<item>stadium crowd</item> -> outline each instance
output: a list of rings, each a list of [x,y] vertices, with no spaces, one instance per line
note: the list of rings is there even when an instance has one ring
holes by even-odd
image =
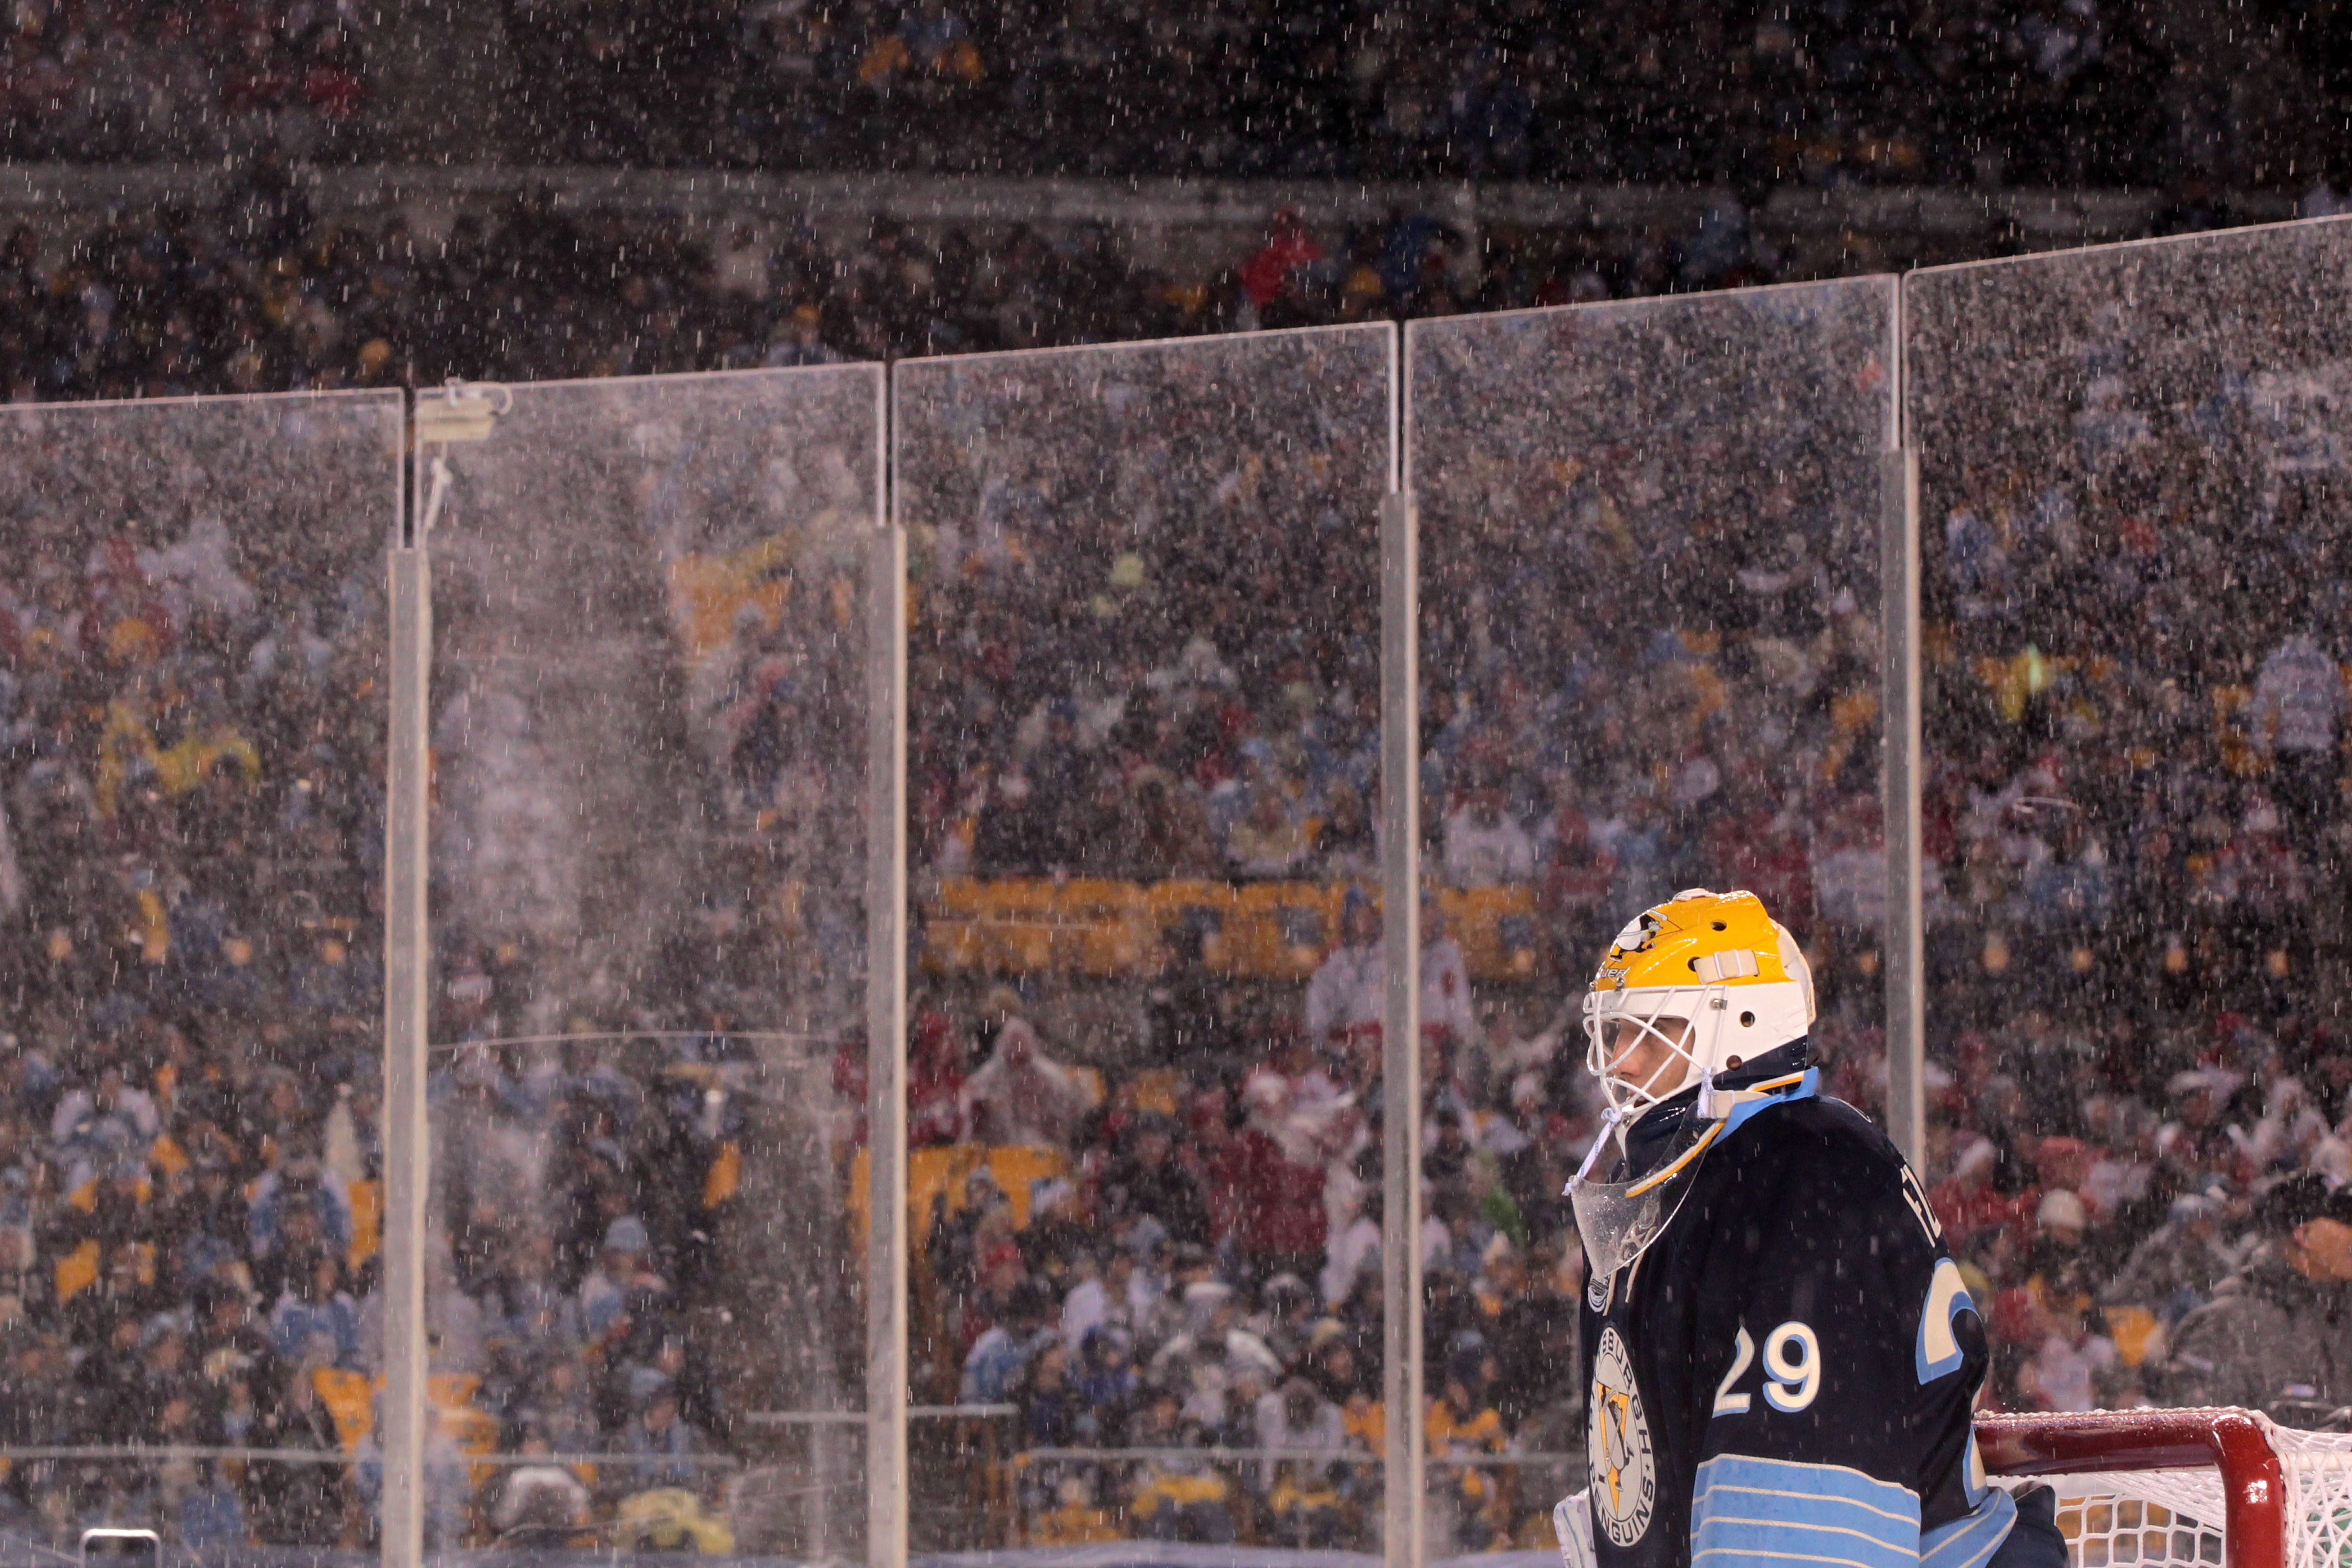
[[[2347,1401],[2322,1360],[2270,1380],[2216,1370],[2251,1298],[2305,1317],[2342,1300],[2303,1234],[2352,1169],[2352,1055],[2335,1026],[2346,934],[2323,891],[2340,872],[2347,605],[2324,576],[2247,605],[2217,567],[2234,553],[2252,582],[2292,583],[2289,560],[2333,560],[2340,498],[2322,389],[2231,381],[2193,406],[2150,405],[2126,374],[2196,376],[2205,345],[2134,344],[2111,322],[2091,336],[2079,400],[2036,403],[2000,378],[1945,398],[1927,431],[1933,689],[1929,740],[1930,1195],[1990,1323],[1994,1407],[2059,1410],[2229,1398],[2315,1423]],[[1770,449],[1783,489],[1727,500],[1709,487],[1761,395],[1713,365],[1689,434],[1622,388],[1607,406],[1667,452],[1654,464],[1527,462],[1532,483],[1508,474],[1515,411],[1483,404],[1504,457],[1415,467],[1425,519],[1425,860],[1436,887],[1534,886],[1547,979],[1473,981],[1433,903],[1425,960],[1429,1438],[1447,1543],[1468,1550],[1539,1537],[1549,1454],[1575,1451],[1580,1388],[1546,1373],[1580,1285],[1579,1251],[1553,1194],[1595,1124],[1570,1020],[1555,1010],[1625,913],[1685,885],[1751,886],[1808,937],[1823,997],[1815,1039],[1832,1090],[1870,1110],[1882,1096],[1875,681],[1872,517],[1826,499],[1873,493],[1827,440]],[[1223,984],[1191,931],[1100,1010],[1050,973],[923,1012],[914,1064],[922,1136],[1052,1151],[1025,1203],[987,1169],[939,1198],[929,1235],[937,1398],[1014,1402],[1037,1461],[1022,1493],[1031,1540],[1073,1542],[1132,1529],[1196,1540],[1361,1541],[1380,1426],[1377,1302],[1363,1295],[1377,1238],[1378,961],[1370,901],[1351,891],[1327,954],[1305,985]],[[1319,523],[1337,479],[1297,464],[1276,419],[1247,437],[1195,426],[1179,448],[1244,475],[1265,533],[1169,497],[1226,492],[1148,454],[1176,420],[1141,370],[1106,373],[1134,402],[1059,385],[1053,439],[1031,449],[1016,419],[992,422],[990,505],[943,509],[1002,526],[988,552],[960,542],[923,602],[916,691],[950,747],[919,750],[917,846],[944,875],[1366,881],[1376,739],[1364,650],[1348,643],[1370,597]],[[1417,440],[1434,441],[1447,385],[1416,362]],[[1753,355],[1783,383],[1805,373],[1812,330]],[[1246,593],[1270,547],[1289,597],[1276,616]],[[1585,450],[1540,397],[1512,383],[1553,441]],[[1612,573],[1654,587],[1631,606],[1590,591]],[[1638,384],[1643,342],[1629,337],[1607,362]],[[1511,532],[1583,517],[1591,541]],[[1344,468],[1344,418],[1330,413],[1319,452]],[[2300,363],[2294,343],[2240,344],[2260,363]],[[1444,1464],[1477,1453],[1530,1456],[1500,1468]],[[2028,315],[2020,342],[2063,341]],[[1807,405],[1830,428],[1829,377]],[[1664,343],[1653,378],[1694,353]]]
[[[2235,322],[2224,351],[2310,377],[2246,382],[2215,370],[2217,342],[2124,333],[2111,318],[2060,348],[2036,331],[2105,280],[2091,270],[2019,295],[1996,341],[1976,346],[2011,369],[1982,379],[1930,361],[1921,371],[1941,385],[1921,435],[1927,525],[1939,535],[1926,613],[1943,637],[1927,806],[1937,1212],[1991,1305],[2001,1398],[2027,1406],[2283,1402],[2294,1425],[2327,1420],[2348,1398],[2315,1360],[2284,1381],[2234,1376],[2213,1339],[2251,1300],[2329,1301],[2328,1285],[2291,1284],[2295,1230],[2315,1214],[2290,1177],[2315,1173],[2332,1188],[2348,1176],[2345,1094],[2352,1061],[2340,1022],[2347,937],[2340,912],[2347,605],[2331,574],[2308,569],[2338,552],[2343,475],[2306,446],[2328,423],[2312,400],[2336,371],[2271,324]],[[2058,384],[2073,388],[2073,417],[2031,431],[2029,408]],[[2165,378],[2200,387],[2193,408],[2137,395]],[[2291,264],[2264,286],[2294,289]],[[2192,290],[2169,269],[2159,287]]]
[[[1474,242],[1432,214],[1399,209],[1378,222],[1317,227],[1286,208],[1271,215],[1265,235],[1212,267],[1180,276],[1138,260],[1108,227],[1048,235],[1024,225],[924,233],[882,219],[852,241],[795,227],[769,237],[742,225],[705,233],[680,220],[559,204],[551,191],[463,206],[443,234],[420,235],[400,213],[321,216],[286,162],[266,154],[245,164],[216,204],[122,207],[102,217],[15,223],[0,248],[0,381],[10,402],[437,384],[446,377],[520,380],[738,369],[1136,340],[1556,305],[1884,270],[1901,264],[1891,241],[1853,235],[1825,254],[1788,250],[1751,229],[1746,207],[1717,202],[1691,229],[1490,226]],[[2228,225],[2227,208],[2193,184],[2150,220],[2159,235]],[[2302,205],[2314,216],[2352,209],[2352,182],[2314,183]]]
[[[1052,174],[1392,178],[1436,175],[1669,183],[2162,185],[2201,174],[2277,186],[2312,158],[2263,121],[2263,101],[2327,91],[2339,75],[2295,5],[2260,6],[2246,25],[2272,45],[2255,62],[2210,49],[2158,7],[2118,0],[1725,5],[1660,0],[1609,14],[1511,0],[1340,4],[1283,15],[1238,0],[1163,16],[1134,5],[971,7],[940,0],[509,0],[467,36],[502,92],[499,135],[516,162]],[[419,45],[404,27],[352,5],[186,5],[175,0],[40,0],[14,13],[0,124],[11,159],[194,159],[267,145],[302,159],[403,159],[405,134],[382,83],[391,56]]]
[[[1315,233],[1289,214],[1276,216],[1265,242],[1202,277],[1176,277],[1136,262],[1107,229],[1052,238],[1020,225],[997,233],[953,228],[932,240],[886,220],[855,244],[828,244],[804,229],[768,243],[747,230],[692,236],[681,221],[559,209],[548,195],[459,213],[446,237],[423,238],[400,216],[320,219],[285,165],[263,159],[212,209],[168,206],[63,229],[16,226],[0,261],[0,371],[12,401],[438,384],[445,375],[519,380],[792,365],[1360,321],[1664,292],[1685,282],[1786,280],[1803,269],[1743,240],[1695,249],[1664,234],[1554,233],[1490,237],[1476,282],[1462,268],[1462,237],[1433,219],[1407,213],[1342,233]]]
[[[550,147],[621,162],[865,163],[879,154],[919,167],[983,171],[1374,177],[1443,175],[1681,181],[1737,173],[1765,181],[1958,184],[1995,163],[2021,183],[2160,184],[2222,155],[2233,113],[2211,65],[2139,8],[2089,0],[2042,6],[1979,0],[1927,14],[1891,5],[1710,5],[1655,0],[1598,26],[1588,10],[1488,0],[1474,4],[1338,5],[1284,16],[1236,0],[1169,16],[1137,6],[971,8],[941,0],[824,5],[782,0],[761,5],[515,5],[508,34],[548,89],[539,129]],[[700,102],[680,101],[678,61],[692,60]]]
[[[37,0],[11,12],[0,89],[0,144],[10,162],[53,160],[103,163],[168,158],[194,161],[268,150],[304,161],[348,159],[373,143],[367,122],[375,85],[362,52],[373,18],[358,5],[339,4],[193,5],[163,0]]]
[[[340,526],[382,508],[390,440],[381,405],[250,418],[251,405],[219,403],[84,413],[11,426],[10,564],[0,581],[0,1531],[69,1545],[85,1524],[148,1524],[188,1546],[364,1544],[374,1531],[381,1331],[383,625],[372,528]],[[711,1334],[746,1298],[740,1248],[714,1256],[736,1210],[754,1073],[728,1029],[731,994],[688,963],[622,1021],[636,1030],[550,1049],[481,1044],[530,1029],[532,931],[480,937],[443,925],[435,1037],[461,1047],[435,1056],[428,1313],[436,1426],[429,1454],[428,1538],[437,1543],[603,1542],[724,1552],[732,1542],[719,1498],[733,1465],[712,1456],[733,1415]],[[240,476],[233,531],[211,480]],[[143,1459],[91,1453],[135,1445],[194,1450]]]
[[[367,779],[383,756],[369,596],[344,594],[366,557],[310,521],[303,492],[257,485],[245,499],[250,532],[234,551],[207,507],[143,480],[142,457],[184,473],[210,461],[250,468],[256,453],[197,418],[100,426],[103,439],[18,440],[6,528],[16,543],[0,594],[0,899],[5,1016],[0,1023],[0,1327],[9,1447],[63,1448],[146,1441],[340,1455],[327,1390],[364,1426],[378,1183],[375,1107],[381,990],[380,806]],[[155,1520],[190,1542],[342,1539],[342,1468],[302,1459],[251,1465],[234,1486],[209,1466],[13,1462],[0,1496],[8,1529],[56,1539],[104,1514]],[[309,448],[308,495],[336,501],[333,441]]]
[[[1596,1125],[1573,1015],[1580,980],[1624,915],[1687,884],[1753,886],[1814,948],[1831,1088],[1868,1109],[1880,1096],[1874,583],[1845,574],[1867,530],[1826,447],[1775,449],[1786,485],[1741,500],[1772,523],[1725,549],[1712,474],[1544,464],[1518,503],[1615,541],[1622,580],[1685,584],[1625,605],[1433,543],[1426,710],[1424,1402],[1402,1418],[1380,1400],[1376,670],[1370,502],[1382,480],[1361,380],[1310,362],[1199,416],[1201,380],[1137,376],[1000,444],[920,527],[909,758],[919,898],[955,879],[1322,884],[1345,889],[1302,977],[1237,977],[1202,924],[1173,921],[1123,973],[959,965],[928,949],[909,1037],[912,1142],[938,1175],[919,1215],[919,1398],[1013,1412],[1011,1491],[1026,1540],[1365,1541],[1386,1421],[1425,1422],[1439,1531],[1462,1550],[1537,1540],[1583,1434],[1574,1322],[1581,1254],[1556,1195]],[[142,1510],[187,1542],[353,1542],[368,1531],[374,1268],[380,726],[371,563],[279,525],[232,560],[206,544],[194,514],[58,510],[26,486],[5,504],[35,547],[0,566],[0,1340],[8,1446],[110,1445],[161,1431],[245,1456],[148,1467],[47,1458],[9,1467],[0,1524],[49,1536]],[[1930,476],[1932,1038],[1931,1198],[1989,1306],[2000,1404],[2056,1409],[2200,1397],[2168,1344],[2229,1274],[2301,1212],[2267,1200],[2282,1175],[2351,1175],[2352,1051],[2328,1021],[2343,718],[2344,606],[2320,593],[2223,616],[2196,595],[2264,450],[2221,409],[2149,425],[2110,388],[2052,421],[2076,454]],[[1344,268],[1293,225],[1202,300],[1026,236],[989,264],[889,232],[847,258],[806,242],[743,264],[530,205],[420,258],[400,234],[315,225],[265,172],[225,211],[110,228],[55,273],[20,239],[6,279],[12,390],[27,396],[387,384],[447,364],[509,375],[766,363],[1465,304],[1412,224],[1348,239]],[[526,935],[453,933],[441,957],[436,1169],[436,1541],[572,1542],[591,1533],[727,1551],[719,1460],[748,1447],[719,1348],[742,1243],[740,994],[685,986],[559,1050],[497,1045],[539,1005]],[[1531,887],[1534,965],[1474,978],[1445,895]],[[1641,289],[1643,275],[1573,251],[1501,274],[1531,300]],[[2260,493],[2266,527],[2334,515],[2326,464]],[[2168,636],[2122,635],[2120,606],[2155,603]],[[863,1038],[842,1037],[841,1099],[862,1093]],[[507,1224],[512,1192],[535,1192],[543,1225]]]
[[[1310,974],[1251,975],[1187,911],[1130,974],[955,975],[917,1010],[909,1081],[917,1144],[1021,1149],[937,1188],[925,1251],[927,1398],[1018,1407],[1020,1517],[1030,1542],[1071,1543],[1134,1531],[1185,1540],[1362,1545],[1376,1523],[1383,1408],[1379,1273],[1381,967],[1376,908],[1379,722],[1371,499],[1380,488],[1379,419],[1341,346],[1294,342],[1234,374],[1207,348],[1057,357],[957,384],[990,439],[982,461],[935,457],[928,392],[902,428],[901,493],[926,544],[910,675],[912,851],[929,878],[1339,886]],[[1755,886],[1819,942],[1822,1050],[1843,1093],[1874,1101],[1878,847],[1872,584],[1844,564],[1874,527],[1836,416],[1793,437],[1757,419],[1754,378],[1818,374],[1824,408],[1876,342],[1866,324],[1794,312],[1629,333],[1601,383],[1530,392],[1512,358],[1489,370],[1524,405],[1507,416],[1417,359],[1416,483],[1424,496],[1424,800],[1425,1366],[1433,1551],[1538,1543],[1584,1440],[1575,1325],[1582,1256],[1559,1194],[1598,1125],[1573,1005],[1578,984],[1626,913],[1696,882]],[[1530,965],[1476,975],[1444,915],[1451,900],[1501,889],[1526,889]],[[1783,561],[1748,558],[1717,530],[1738,453],[1769,453],[1790,477],[1757,524],[1757,547],[1786,552],[1790,528],[1826,531]],[[1634,602],[1576,595],[1610,574],[1669,584],[1681,565],[1692,578]],[[1636,454],[1579,424],[1637,423],[1654,440]],[[1454,405],[1482,409],[1476,429],[1446,426]],[[1592,454],[1562,472],[1560,442]]]

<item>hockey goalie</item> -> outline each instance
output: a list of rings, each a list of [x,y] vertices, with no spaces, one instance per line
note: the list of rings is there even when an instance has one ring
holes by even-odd
[[[1969,1415],[1987,1363],[1983,1326],[1915,1175],[1888,1139],[1853,1108],[1821,1095],[1809,1037],[1814,1014],[1811,976],[1801,949],[1751,893],[1696,889],[1643,912],[1617,935],[1583,1004],[1590,1064],[1608,1093],[1603,1131],[1568,1190],[1591,1268],[1582,1323],[1589,1368],[1589,1488],[1555,1510],[1565,1568],[1727,1568],[1736,1563],[1864,1568],[2063,1568],[2066,1554],[2045,1488],[2017,1500],[1985,1479]]]

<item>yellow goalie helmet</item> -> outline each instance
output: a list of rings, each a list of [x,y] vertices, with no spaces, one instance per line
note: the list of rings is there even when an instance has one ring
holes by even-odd
[[[1589,1065],[1622,1123],[1697,1083],[1701,1088],[1698,1120],[1709,1119],[1714,1078],[1809,1035],[1816,1014],[1811,968],[1791,934],[1771,919],[1753,892],[1684,891],[1637,916],[1619,933],[1591,982],[1583,1004]]]
[[[1790,1072],[1717,1089],[1717,1076],[1751,1064],[1810,1034],[1815,1009],[1810,968],[1790,933],[1771,920],[1753,893],[1689,889],[1639,915],[1618,934],[1582,1003],[1590,1066],[1611,1101],[1601,1130],[1567,1188],[1596,1287],[1633,1262],[1665,1229],[1691,1188],[1703,1154],[1745,1107],[1804,1089],[1805,1063],[1791,1060]],[[1647,1113],[1696,1085],[1688,1115],[1670,1114],[1635,1129]],[[1615,1157],[1604,1174],[1594,1171],[1614,1148]],[[1653,1133],[1639,1159],[1635,1140]]]

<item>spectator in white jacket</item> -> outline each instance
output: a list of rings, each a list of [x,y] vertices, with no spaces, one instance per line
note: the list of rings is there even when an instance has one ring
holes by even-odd
[[[1073,1288],[1064,1304],[1061,1321],[1062,1340],[1069,1345],[1082,1348],[1089,1332],[1107,1322],[1127,1330],[1131,1338],[1137,1336],[1149,1321],[1156,1293],[1150,1278],[1137,1267],[1132,1252],[1124,1247],[1115,1246],[1105,1248],[1096,1272]]]
[[[2326,857],[2326,841],[2340,787],[2339,737],[2342,723],[2351,704],[2337,661],[2308,631],[2289,634],[2266,656],[2258,674],[2252,700],[2252,739],[2258,752],[2272,763],[2270,789],[2287,824],[2292,845],[2315,868]]]
[[[1445,820],[1444,861],[1447,881],[1455,889],[1473,889],[1533,881],[1535,868],[1535,844],[1524,827],[1508,814],[1501,788],[1481,787],[1468,791],[1465,803]]]
[[[1307,1039],[1318,1048],[1339,1047],[1358,1056],[1376,1052],[1384,1013],[1385,966],[1380,913],[1360,889],[1349,889],[1343,910],[1340,945],[1326,957],[1310,980],[1306,1001]],[[1442,908],[1433,897],[1422,902],[1421,1020],[1424,1034],[1436,1034],[1458,1043],[1475,1037],[1476,1017],[1462,950],[1447,932]]]
[[[990,1145],[1036,1145],[1066,1148],[1075,1127],[1088,1107],[1085,1084],[1069,1069],[1046,1055],[1035,1027],[1023,1016],[1018,994],[1003,986],[991,993],[986,1007],[995,1030],[992,1055],[964,1084],[961,1094],[964,1121],[974,1141]]]

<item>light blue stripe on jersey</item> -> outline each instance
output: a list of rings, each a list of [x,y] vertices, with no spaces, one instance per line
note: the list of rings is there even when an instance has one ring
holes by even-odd
[[[1924,1536],[1919,1553],[1920,1568],[1981,1568],[2004,1541],[2016,1519],[2016,1507],[2009,1492],[1999,1488],[1990,1488],[1970,1513]]]
[[[1693,1505],[1692,1555],[1694,1568],[1732,1568],[1733,1564],[1778,1564],[1802,1568],[1920,1568],[1919,1501],[1910,1489],[1846,1468],[1724,1454],[1699,1467]]]

